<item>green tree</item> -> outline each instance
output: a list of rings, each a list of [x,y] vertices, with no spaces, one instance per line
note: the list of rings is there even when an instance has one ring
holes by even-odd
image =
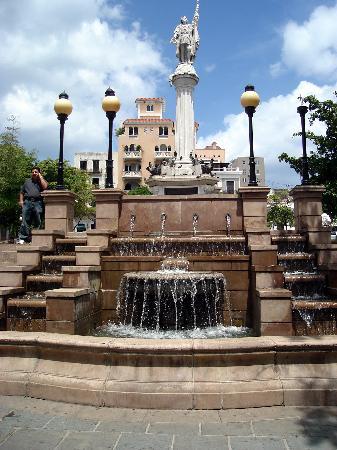
[[[115,136],[117,137],[124,134],[125,132],[125,127],[118,127],[120,128],[116,128],[115,132]]]
[[[25,180],[30,176],[32,166],[36,165],[36,156],[34,152],[27,152],[19,143],[19,130],[16,124],[15,116],[8,119],[8,124],[5,128],[4,132],[0,134],[0,225],[9,229],[12,236],[16,236],[20,223],[19,219],[20,215],[20,208],[18,204],[18,200],[20,189]]]
[[[316,146],[315,150],[310,151],[308,158],[310,184],[325,185],[326,191],[323,195],[323,210],[330,215],[331,218],[337,219],[337,122],[337,103],[332,100],[320,101],[314,96],[307,96],[302,100],[308,105],[309,113],[309,121],[310,125],[319,122],[325,125],[325,133],[321,135],[315,133],[311,131],[306,131],[306,137]],[[290,157],[287,153],[283,153],[279,156],[279,160],[287,163],[298,173],[302,173],[302,158]],[[301,132],[294,135],[300,136]],[[337,97],[337,91],[333,93]]]
[[[132,188],[128,193],[128,195],[152,195],[152,193],[148,187],[146,186],[137,186],[139,187]]]
[[[283,190],[279,190],[268,196],[267,209],[267,222],[270,227],[275,226],[279,229],[283,229],[294,224],[294,214],[292,209],[290,206],[291,201],[289,197],[289,191],[285,189]]]
[[[68,161],[64,161],[64,185],[66,189],[68,189],[76,194],[75,207],[75,215],[78,219],[89,218],[93,218],[95,213],[94,202],[94,198],[92,192],[92,186],[90,178],[87,173],[70,165]],[[58,160],[53,160],[49,158],[39,162],[39,166],[49,184],[49,189],[55,188],[57,181]]]

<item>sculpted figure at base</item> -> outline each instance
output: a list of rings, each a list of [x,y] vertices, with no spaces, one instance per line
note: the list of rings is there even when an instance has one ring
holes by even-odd
[[[197,0],[196,8],[193,19],[190,25],[186,16],[181,17],[181,22],[176,28],[172,37],[171,42],[176,45],[176,55],[180,62],[181,63],[193,64],[199,44],[198,22],[199,20],[199,0]]]

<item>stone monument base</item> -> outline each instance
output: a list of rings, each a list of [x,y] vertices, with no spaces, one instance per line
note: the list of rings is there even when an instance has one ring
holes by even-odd
[[[147,184],[154,195],[182,195],[205,194],[216,193],[218,189],[216,186],[218,179],[209,175],[202,175],[198,177],[192,175],[176,176],[161,176],[153,176],[146,181]]]

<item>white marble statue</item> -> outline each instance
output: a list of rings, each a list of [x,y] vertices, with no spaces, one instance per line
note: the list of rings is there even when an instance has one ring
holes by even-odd
[[[173,36],[170,42],[176,45],[176,55],[179,60],[181,64],[193,64],[199,44],[198,21],[199,23],[199,0],[197,0],[196,8],[193,19],[190,25],[186,16],[181,17],[181,23],[175,28]]]

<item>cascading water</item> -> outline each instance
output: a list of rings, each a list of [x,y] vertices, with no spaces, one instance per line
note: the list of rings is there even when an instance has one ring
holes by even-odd
[[[136,220],[136,216],[135,214],[131,214],[130,218],[129,233],[130,237],[133,238],[134,231],[135,227]]]
[[[167,216],[166,213],[162,212],[161,215],[161,237],[164,237],[165,235],[165,228]]]
[[[223,326],[223,309],[227,308],[231,317],[230,302],[226,290],[226,281],[222,273],[206,272],[188,272],[189,262],[184,258],[166,258],[162,264],[160,270],[151,272],[131,272],[123,275],[117,295],[118,304],[117,309],[120,325],[109,324],[98,329],[94,334],[99,335],[152,338],[204,338],[237,337],[249,335],[249,330],[243,327]]]
[[[192,222],[193,232],[193,236],[195,237],[197,233],[197,230],[199,217],[197,213],[194,213],[193,216]]]

